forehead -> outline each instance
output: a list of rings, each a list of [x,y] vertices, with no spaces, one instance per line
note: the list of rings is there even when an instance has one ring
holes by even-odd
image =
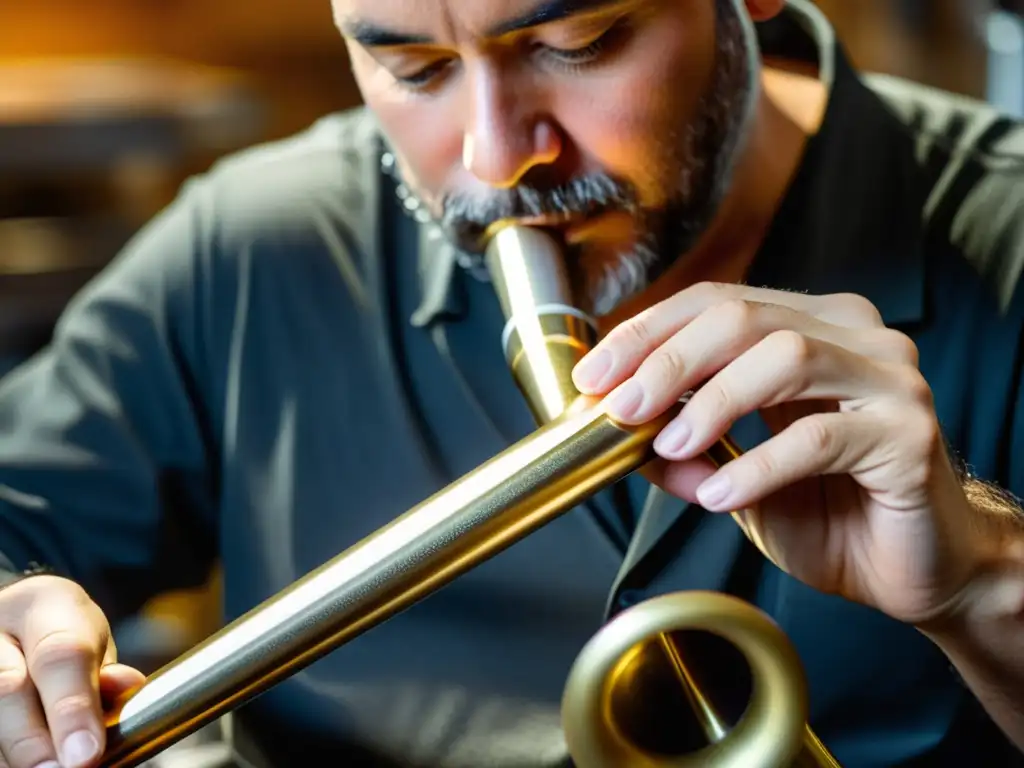
[[[332,0],[335,22],[343,33],[350,34],[362,25],[420,35],[431,40],[469,35],[476,36],[493,36],[573,15],[584,14],[627,4],[631,0]]]

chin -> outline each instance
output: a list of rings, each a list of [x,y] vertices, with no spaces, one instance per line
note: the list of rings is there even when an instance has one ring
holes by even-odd
[[[643,247],[635,247],[627,251],[592,253],[583,252],[573,259],[577,296],[582,309],[597,318],[608,315],[649,286],[659,271],[659,259],[654,251]]]

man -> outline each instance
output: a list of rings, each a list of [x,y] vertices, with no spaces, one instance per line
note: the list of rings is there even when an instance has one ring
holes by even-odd
[[[618,484],[397,617],[319,661],[234,714],[231,729],[242,759],[253,765],[567,766],[558,720],[559,695],[573,657],[608,616],[642,598],[676,590],[711,589],[734,593],[766,609],[791,637],[809,674],[812,726],[845,766],[1014,764],[1024,743],[1024,525],[1013,493],[1024,488],[1019,348],[1024,308],[1017,283],[1024,256],[1021,128],[980,105],[889,79],[860,80],[850,69],[825,20],[804,0],[560,0],[336,0],[334,10],[368,109],[328,118],[301,136],[241,154],[193,182],[68,309],[49,348],[8,377],[0,391],[0,544],[12,576],[0,595],[0,750],[10,768],[93,765],[102,745],[98,696],[139,684],[139,673],[117,666],[107,624],[160,589],[199,582],[215,559],[224,565],[225,619],[233,619],[529,432],[534,425],[502,361],[500,309],[478,262],[479,233],[504,216],[553,227],[564,240],[581,307],[596,315],[606,336],[574,376],[624,422],[645,421],[705,382],[656,443],[655,489],[640,475]],[[747,698],[739,664],[721,644],[694,637],[685,650],[727,716],[738,716]],[[715,472],[698,457],[726,429],[749,453]],[[739,508],[770,563],[723,511]],[[56,573],[14,576],[37,561]]]

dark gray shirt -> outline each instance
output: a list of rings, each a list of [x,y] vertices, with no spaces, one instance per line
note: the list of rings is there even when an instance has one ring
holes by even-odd
[[[216,559],[224,564],[226,621],[235,618],[529,432],[533,424],[499,353],[500,313],[491,288],[462,269],[431,229],[402,214],[390,178],[378,171],[382,148],[368,115],[359,110],[325,119],[301,135],[231,157],[189,185],[68,308],[49,347],[0,384],[0,547],[13,569],[40,560],[79,580],[114,616],[129,612],[159,589],[197,583]],[[868,609],[811,591],[763,561],[732,522],[652,491],[635,477],[573,511],[416,606],[294,676],[238,712],[233,723],[249,759],[269,765],[343,764],[538,768],[567,764],[557,716],[561,690],[574,655],[612,612],[646,596],[682,589],[713,589],[738,594],[768,611],[792,638],[808,671],[814,728],[846,766],[975,765],[980,747],[1005,765],[1014,753],[937,649],[915,631]],[[831,94],[828,112],[750,275],[750,282],[818,293],[853,290],[872,299],[888,323],[914,337],[950,442],[979,473],[1016,492],[1024,491],[1019,354],[1024,310],[1017,280],[1024,258],[1021,127],[981,106],[884,78],[863,82],[849,68],[819,13],[796,1],[781,21],[762,31],[770,52],[815,57]],[[696,641],[688,650],[728,711],[739,712],[747,687],[728,648]],[[747,448],[766,436],[754,418],[737,425],[734,436]]]

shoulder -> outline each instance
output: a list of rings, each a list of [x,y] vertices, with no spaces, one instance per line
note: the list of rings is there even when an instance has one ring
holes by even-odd
[[[139,233],[120,258],[121,265],[108,273],[130,271],[146,282],[160,281],[160,290],[174,295],[182,313],[191,312],[217,328],[237,322],[232,307],[252,301],[253,292],[276,291],[280,300],[316,285],[334,287],[339,276],[346,295],[362,295],[368,262],[376,257],[380,174],[377,122],[362,108],[325,116],[302,132],[229,154],[185,183],[174,201]]]
[[[1021,277],[1024,266],[1024,122],[1004,114],[984,102],[887,75],[864,75],[864,82],[877,94],[910,135],[915,164],[926,188],[921,222],[931,256],[943,251],[961,257],[998,297],[1000,308],[1006,311],[1022,291]]]
[[[360,108],[325,117],[296,135],[252,147],[221,159],[207,173],[191,181],[193,200],[214,230],[214,234],[226,245],[241,246],[245,241],[271,236],[282,237],[299,233],[317,221],[357,232],[374,212],[379,171],[376,123],[367,110]]]
[[[172,275],[184,280],[211,279],[216,275],[231,275],[258,252],[293,251],[298,245],[325,252],[324,244],[333,244],[334,255],[350,258],[373,249],[372,234],[375,229],[379,176],[377,131],[375,122],[366,110],[358,109],[326,116],[296,135],[250,147],[219,159],[210,169],[187,180],[167,207],[138,232],[105,274],[130,272],[152,277]]]
[[[76,295],[62,317],[61,329],[81,328],[101,317],[107,328],[129,324],[152,326],[213,349],[210,359],[222,359],[235,335],[258,322],[270,302],[289,308],[308,302],[311,291],[330,292],[334,304],[354,304],[345,297],[362,295],[365,258],[374,253],[379,175],[376,125],[363,109],[325,117],[301,133],[226,156],[207,171],[190,179],[166,208],[138,232],[107,267]]]
[[[1024,161],[1024,123],[1000,111],[986,102],[889,75],[868,73],[861,76],[864,82],[900,120],[916,141],[919,161],[925,161],[929,152],[936,152],[942,159],[947,170],[954,161],[962,165],[976,165],[986,173],[1002,172],[1009,165],[1018,165]]]

